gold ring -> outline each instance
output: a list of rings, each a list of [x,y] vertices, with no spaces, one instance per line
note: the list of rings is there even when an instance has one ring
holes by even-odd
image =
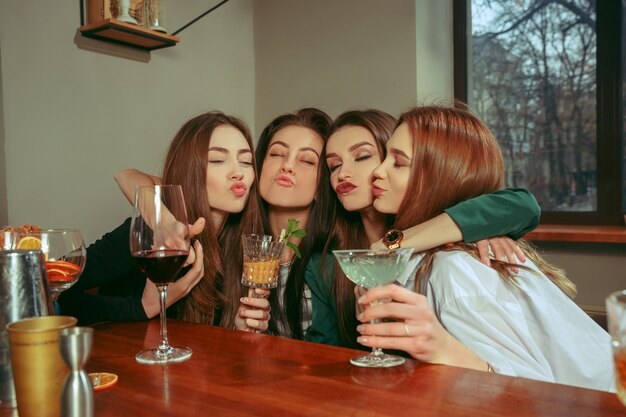
[[[404,323],[405,333],[406,331],[406,336],[410,336],[410,332],[408,327],[406,323]]]

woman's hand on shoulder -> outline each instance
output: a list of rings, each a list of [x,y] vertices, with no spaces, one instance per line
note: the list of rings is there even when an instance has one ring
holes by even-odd
[[[198,240],[190,251],[189,259],[193,259],[193,265],[185,275],[176,281],[168,285],[166,307],[168,307],[188,294],[200,281],[204,275],[203,251],[202,246]],[[148,319],[154,317],[160,313],[160,300],[158,290],[155,284],[148,279],[144,289],[141,302]]]
[[[248,296],[241,298],[239,307],[235,319],[235,329],[249,332],[258,333],[263,332],[267,330],[270,317],[270,304],[267,298],[270,293],[269,289],[258,289],[249,289]]]
[[[526,262],[526,258],[523,251],[518,246],[515,241],[510,238],[505,236],[494,237],[476,242],[476,244],[481,262],[487,266],[491,266],[490,259],[492,253],[495,259],[509,263],[522,264]],[[512,267],[514,273],[518,273],[518,268]]]

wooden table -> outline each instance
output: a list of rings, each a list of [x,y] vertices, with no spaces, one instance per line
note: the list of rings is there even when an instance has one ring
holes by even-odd
[[[135,362],[134,354],[143,348],[157,346],[159,338],[158,320],[148,322],[108,323],[95,326],[94,348],[87,368],[89,372],[112,372],[118,374],[120,382],[112,388],[95,393],[95,417],[142,416],[329,416],[493,416],[604,416],[626,416],[626,409],[613,394],[439,365],[423,365],[411,360],[401,367],[382,369],[366,369],[352,366],[348,361],[357,351],[257,334],[252,334],[168,319],[169,338],[173,345],[186,345],[193,349],[193,357],[184,363],[165,365],[142,365]]]

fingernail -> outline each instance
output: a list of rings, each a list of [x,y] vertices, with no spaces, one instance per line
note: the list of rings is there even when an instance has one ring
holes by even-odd
[[[364,295],[360,297],[359,298],[357,301],[357,302],[362,304],[364,299],[365,299],[365,295]]]
[[[359,313],[357,316],[357,318],[360,322],[363,318],[363,313]]]
[[[357,326],[356,330],[360,333],[363,331],[364,327],[365,326],[358,325],[360,326]]]
[[[357,337],[357,342],[361,344],[367,343],[368,342],[368,338],[366,337]]]
[[[243,302],[247,302],[248,301],[246,297],[243,297],[239,299],[241,300],[239,301]]]

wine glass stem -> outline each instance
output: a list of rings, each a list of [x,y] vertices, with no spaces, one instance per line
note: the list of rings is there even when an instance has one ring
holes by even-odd
[[[157,349],[159,354],[166,355],[170,349],[170,346],[168,341],[166,319],[166,307],[167,291],[168,285],[157,285],[160,297],[160,333],[161,339],[159,347]]]

